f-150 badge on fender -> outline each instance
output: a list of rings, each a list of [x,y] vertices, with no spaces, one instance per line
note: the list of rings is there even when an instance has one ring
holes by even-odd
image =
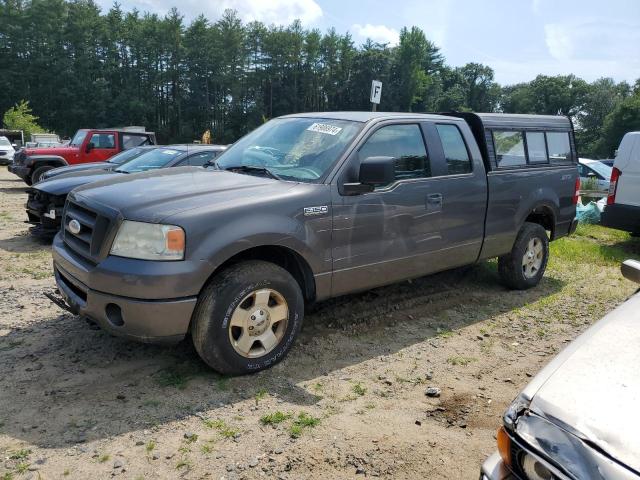
[[[328,206],[313,206],[311,207],[305,207],[304,210],[304,215],[307,216],[312,216],[324,214],[328,213]]]

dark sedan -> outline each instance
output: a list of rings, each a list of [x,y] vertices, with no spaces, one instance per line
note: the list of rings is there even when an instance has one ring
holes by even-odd
[[[130,174],[162,168],[181,166],[202,166],[212,161],[225,150],[226,146],[214,145],[173,145],[162,147],[153,147],[140,153],[127,161],[119,165],[112,165],[106,169],[102,168],[81,169],[80,171],[71,171],[40,182],[28,190],[29,196],[27,206],[28,222],[35,226],[31,233],[38,235],[50,236],[56,233],[60,228],[61,216],[68,193],[76,187],[126,174]]]

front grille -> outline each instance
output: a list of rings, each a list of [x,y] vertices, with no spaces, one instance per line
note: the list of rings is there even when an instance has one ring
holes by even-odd
[[[65,243],[72,251],[95,264],[99,259],[105,239],[109,229],[110,222],[109,218],[70,200],[67,201],[62,220],[63,232],[63,239]],[[80,231],[76,233],[71,232],[69,225],[75,219],[80,225]]]

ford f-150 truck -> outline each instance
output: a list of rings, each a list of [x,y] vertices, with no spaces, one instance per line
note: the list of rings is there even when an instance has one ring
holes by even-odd
[[[579,183],[573,128],[566,117],[455,113],[451,115],[367,112],[325,112],[290,115],[271,120],[235,143],[207,169],[184,167],[127,175],[75,189],[69,194],[63,214],[62,227],[53,244],[54,272],[59,291],[71,311],[85,315],[110,332],[141,341],[179,341],[189,334],[203,361],[219,372],[234,374],[253,372],[272,366],[287,354],[302,325],[305,304],[498,257],[501,277],[510,288],[525,289],[539,284],[549,257],[549,241],[571,234],[576,227],[575,212]]]
[[[124,129],[102,129],[96,130],[82,129],[77,131],[70,143],[66,145],[47,148],[23,148],[14,155],[13,163],[9,167],[9,171],[23,179],[28,186],[37,183],[45,172],[58,167],[93,162],[103,162],[119,152],[133,147],[156,144],[155,133],[137,129],[122,128]]]

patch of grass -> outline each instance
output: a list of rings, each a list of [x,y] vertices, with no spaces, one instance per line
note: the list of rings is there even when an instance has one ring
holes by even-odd
[[[70,475],[70,471],[69,469],[65,469],[63,472],[63,476],[68,476]]]
[[[13,480],[14,478],[13,474],[10,472],[5,472],[0,478],[0,480]]]
[[[184,390],[185,389],[190,378],[190,376],[184,372],[172,367],[168,368],[160,371],[156,376],[156,381],[160,387],[173,387],[180,390]]]
[[[145,448],[146,452],[151,453],[156,447],[156,443],[154,440],[150,440],[146,445]]]
[[[30,449],[21,449],[16,451],[15,451],[11,454],[9,458],[13,460],[22,460],[27,458],[32,452]]]
[[[275,425],[281,423],[290,418],[291,418],[291,414],[286,414],[280,411],[276,411],[276,412],[262,416],[259,421],[264,425]]]
[[[143,402],[143,406],[147,407],[151,407],[155,408],[161,405],[161,402],[158,400],[154,399],[150,399]]]
[[[315,383],[313,387],[314,391],[319,392],[321,392],[323,390],[323,386],[322,383],[318,383],[320,382],[316,383]]]
[[[182,459],[178,461],[175,468],[178,469],[185,468],[190,469],[191,467],[191,462],[187,459]]]
[[[452,330],[448,329],[438,329],[436,335],[439,338],[449,338],[453,336],[454,334],[454,332]]]
[[[256,405],[259,404],[260,400],[264,399],[267,395],[268,394],[267,390],[263,389],[260,389],[255,395],[255,399]]]
[[[303,432],[304,429],[312,428],[316,426],[320,423],[320,419],[303,412],[301,412],[292,424],[289,429],[290,436],[293,438],[299,438]]]
[[[98,462],[100,463],[104,463],[108,461],[111,458],[109,454],[103,454],[98,457]]]
[[[206,455],[211,454],[213,451],[213,447],[212,443],[204,443],[206,444],[202,444],[200,448],[202,453]]]
[[[30,465],[31,464],[24,462],[20,462],[16,467],[16,472],[19,474],[24,474],[28,469]]]
[[[361,383],[357,383],[353,385],[352,390],[355,394],[359,396],[363,396],[366,394],[367,390]]]
[[[203,423],[209,428],[217,430],[219,434],[225,438],[231,438],[238,434],[238,430],[234,429],[227,425],[225,421],[220,419],[204,419]]]
[[[456,356],[452,356],[447,359],[447,363],[448,363],[455,366],[459,365],[461,366],[465,366],[476,360],[476,359],[472,357]]]

